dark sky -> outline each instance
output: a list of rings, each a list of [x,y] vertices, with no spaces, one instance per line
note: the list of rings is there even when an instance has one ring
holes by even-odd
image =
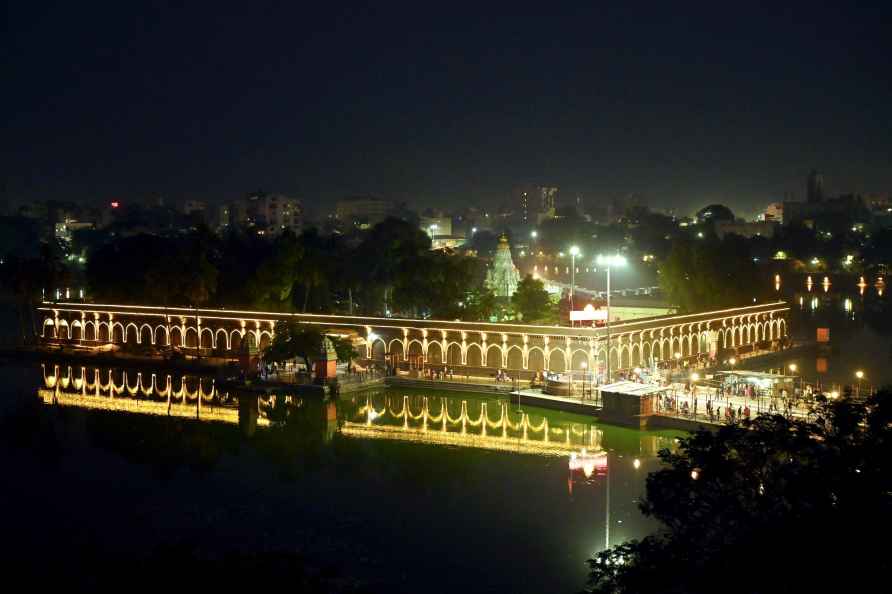
[[[3,34],[3,177],[8,199],[124,200],[159,192],[173,199],[226,200],[257,188],[294,194],[319,208],[346,194],[375,193],[424,205],[500,204],[516,182],[550,183],[594,201],[633,191],[653,205],[688,209],[719,200],[737,208],[758,206],[793,190],[802,198],[806,174],[813,166],[824,172],[830,192],[892,190],[892,60],[889,3],[785,6],[781,3],[713,2],[708,4],[619,2],[538,3],[537,12],[502,2],[499,7],[418,2],[411,7],[329,9],[301,4],[125,2],[18,2],[8,7]]]

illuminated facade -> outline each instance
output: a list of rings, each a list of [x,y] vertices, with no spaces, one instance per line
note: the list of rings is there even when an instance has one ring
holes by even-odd
[[[691,314],[662,316],[611,323],[609,343],[605,328],[573,328],[569,327],[311,314],[299,314],[217,309],[170,308],[147,306],[44,302],[38,309],[42,322],[41,335],[44,340],[90,346],[129,343],[231,353],[239,353],[244,342],[262,349],[271,341],[276,321],[291,320],[314,325],[329,333],[354,334],[364,345],[366,358],[383,361],[388,355],[401,360],[412,357],[428,364],[531,371],[547,370],[556,372],[604,367],[609,355],[612,370],[649,366],[652,362],[671,360],[676,353],[684,357],[717,353],[723,349],[763,347],[787,335],[788,305],[778,302]]]

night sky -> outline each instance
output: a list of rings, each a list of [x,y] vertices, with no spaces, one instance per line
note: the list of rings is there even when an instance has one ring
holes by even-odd
[[[674,206],[686,211],[718,200],[738,209],[755,208],[792,191],[804,199],[805,175],[814,167],[824,172],[829,192],[888,192],[892,187],[892,65],[891,3],[782,6],[744,2],[703,4],[626,2],[537,3],[541,11],[530,12],[519,4],[414,3],[411,7],[331,9],[294,2],[260,8],[258,3],[20,2],[8,7],[3,35],[3,181],[6,199],[126,200],[157,193],[176,199],[229,200],[255,188],[294,194],[320,210],[342,195],[371,193],[404,200],[415,206],[497,205],[506,200],[512,185],[526,181],[560,186],[565,195],[581,191],[590,203],[634,191],[653,206]]]

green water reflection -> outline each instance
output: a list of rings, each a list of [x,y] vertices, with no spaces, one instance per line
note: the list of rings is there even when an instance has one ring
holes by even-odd
[[[382,389],[345,395],[335,403],[288,392],[258,396],[220,388],[214,379],[161,370],[86,367],[58,361],[27,368],[4,367],[8,387],[23,383],[27,414],[5,407],[4,426],[15,426],[20,439],[7,439],[2,455],[30,478],[15,505],[38,506],[48,483],[69,493],[84,523],[104,525],[95,538],[113,550],[138,555],[187,535],[204,550],[287,549],[338,559],[339,571],[393,591],[576,591],[584,582],[586,557],[608,544],[644,535],[655,527],[636,510],[647,472],[658,467],[657,451],[672,444],[675,433],[635,431],[598,424],[588,417],[540,409],[489,395]],[[42,505],[40,521],[70,516],[71,509]],[[120,517],[131,518],[136,528],[120,533]]]

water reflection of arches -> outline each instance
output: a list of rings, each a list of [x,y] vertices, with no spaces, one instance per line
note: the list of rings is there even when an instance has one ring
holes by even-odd
[[[561,420],[553,421],[548,416],[517,412],[505,401],[493,401],[414,395],[368,393],[347,417],[340,431],[346,436],[370,439],[384,439],[453,446],[500,450],[531,454],[565,456],[584,447],[594,451],[601,449],[602,433],[595,426]]]
[[[185,375],[174,375],[167,373],[138,370],[78,367],[69,365],[42,364],[43,387],[38,387],[38,394],[46,404],[53,404],[83,408],[224,422],[235,424],[239,423],[238,401],[227,392],[221,392],[216,386],[215,380],[209,377]],[[265,403],[276,396],[258,397],[258,406],[261,410],[270,408]],[[257,424],[263,426],[270,424],[268,417],[257,418]]]

